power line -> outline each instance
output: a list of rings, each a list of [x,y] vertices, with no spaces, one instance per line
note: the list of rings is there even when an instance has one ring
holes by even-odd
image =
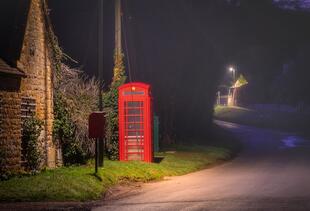
[[[123,28],[124,30],[122,31],[124,38],[125,50],[127,61],[128,71],[129,77],[129,81],[132,82],[132,77],[131,66],[129,53],[127,41],[127,33],[126,26],[124,18],[124,13],[121,18],[122,18],[122,22]]]

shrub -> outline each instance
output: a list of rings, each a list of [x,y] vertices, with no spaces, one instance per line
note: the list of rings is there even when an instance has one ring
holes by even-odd
[[[3,180],[7,179],[8,175],[8,171],[7,173],[5,166],[6,160],[5,161],[6,154],[4,150],[5,149],[0,148],[0,181]]]
[[[68,165],[78,163],[85,163],[86,159],[86,153],[83,152],[81,145],[77,139],[76,140],[74,136],[76,129],[76,127],[72,121],[63,99],[61,95],[58,92],[55,96],[54,110],[55,116],[53,132],[55,140],[57,145],[61,147],[62,151],[63,161],[65,165]]]
[[[117,160],[118,158],[118,137],[119,139],[118,132],[118,91],[117,87],[111,87],[109,91],[110,92],[105,93],[104,96],[104,100],[106,123],[106,153],[109,159],[113,160]]]
[[[28,118],[23,122],[22,129],[23,127],[22,136],[22,143],[23,153],[26,163],[27,167],[26,165],[27,170],[33,171],[34,172],[39,170],[42,161],[42,157],[41,146],[39,142],[39,137],[43,128],[43,122],[35,117],[30,117],[32,118]]]
[[[87,78],[82,72],[63,65],[62,68],[61,73],[57,79],[55,84],[54,105],[54,112],[55,116],[54,121],[54,140],[62,149],[63,160],[65,165],[76,164],[82,164],[86,162],[87,158],[94,155],[94,148],[93,141],[88,139],[88,117],[90,113],[97,109],[98,95],[98,84],[96,80]]]

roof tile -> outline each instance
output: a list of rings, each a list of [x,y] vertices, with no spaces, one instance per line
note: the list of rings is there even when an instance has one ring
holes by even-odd
[[[8,65],[4,60],[0,58],[0,73],[8,74],[12,75],[16,75],[24,77],[26,76],[24,72],[16,68],[14,68]]]

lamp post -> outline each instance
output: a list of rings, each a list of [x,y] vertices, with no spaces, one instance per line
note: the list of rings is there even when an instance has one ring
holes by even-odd
[[[232,87],[229,89],[230,95],[229,93],[229,97],[231,97],[231,99],[229,103],[227,103],[231,105],[229,106],[235,106],[236,102],[235,101],[236,88],[232,88],[234,89],[233,90],[232,94],[230,91]],[[234,87],[234,85],[236,81],[236,69],[234,67],[230,66],[229,69],[229,70],[232,74],[233,78],[233,87]]]
[[[229,67],[229,71],[232,72],[233,78],[233,82],[235,82],[236,76],[236,69],[232,67]]]

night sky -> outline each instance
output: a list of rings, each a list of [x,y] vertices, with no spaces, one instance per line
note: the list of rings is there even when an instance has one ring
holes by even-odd
[[[263,0],[250,1],[246,0],[149,0],[145,1],[137,0],[123,1],[123,44],[126,60],[126,73],[129,81],[140,81],[150,83],[153,89],[154,101],[154,110],[160,117],[163,130],[173,131],[177,134],[188,134],[201,132],[211,120],[214,100],[219,85],[229,84],[231,75],[226,68],[232,64],[237,70],[237,74],[243,73],[249,84],[242,93],[241,103],[278,103],[294,105],[301,103],[309,104],[310,76],[310,61],[309,57],[310,49],[310,22],[309,1]],[[97,0],[49,0],[50,13],[55,32],[65,53],[77,60],[78,64],[68,61],[64,61],[74,67],[80,68],[87,74],[91,76],[97,75]],[[104,0],[104,66],[103,73],[105,84],[106,90],[112,78],[114,42],[114,0]],[[2,23],[9,23],[2,14]]]

